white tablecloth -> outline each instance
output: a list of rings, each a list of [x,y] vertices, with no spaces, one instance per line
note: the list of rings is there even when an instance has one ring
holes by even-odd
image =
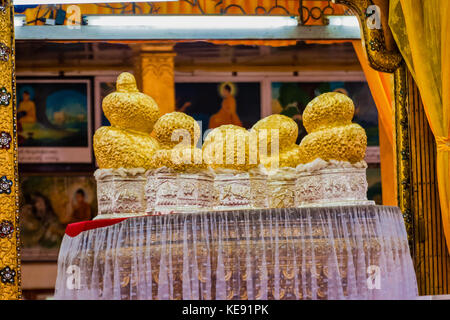
[[[276,209],[198,213],[130,218],[114,225],[85,231],[74,237],[65,236],[60,251],[55,295],[55,299],[415,299],[417,295],[417,284],[402,215],[398,208],[382,206],[349,206],[343,207]]]

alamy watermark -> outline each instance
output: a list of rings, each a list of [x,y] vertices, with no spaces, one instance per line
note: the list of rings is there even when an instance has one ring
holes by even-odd
[[[77,290],[81,288],[81,271],[79,266],[75,265],[71,265],[67,268],[66,273],[68,276],[66,280],[66,285],[67,289],[72,290]]]
[[[366,24],[369,29],[381,29],[381,11],[379,6],[375,5],[370,5],[366,10]]]
[[[367,285],[368,290],[373,290],[375,289],[380,290],[381,288],[381,270],[379,266],[375,265],[369,265],[367,268],[367,273],[369,276],[366,281]]]
[[[173,163],[180,164],[200,164],[204,163],[210,165],[244,165],[242,164],[254,165],[258,164],[259,159],[271,157],[273,160],[271,163],[272,168],[278,167],[278,157],[280,150],[279,145],[280,129],[262,129],[257,131],[251,130],[243,132],[243,129],[233,128],[229,128],[225,130],[216,130],[209,138],[208,136],[213,129],[207,129],[203,137],[196,146],[201,148],[205,142],[202,154],[193,153],[189,147],[194,140],[188,130],[184,129],[177,129],[172,132],[171,139],[177,145],[173,148],[172,159]],[[197,137],[201,134],[195,131],[199,128],[194,126],[194,136]],[[197,121],[201,132],[202,125],[201,121]]]

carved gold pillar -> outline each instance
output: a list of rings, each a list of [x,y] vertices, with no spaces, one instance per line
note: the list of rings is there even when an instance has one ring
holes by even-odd
[[[9,0],[1,0],[0,5],[0,299],[21,299],[19,237],[19,195],[17,157],[16,113],[15,70],[14,27],[14,16],[13,7]]]
[[[136,59],[135,68],[135,72],[138,84],[142,91],[155,99],[161,111],[161,115],[175,110],[174,70],[174,61],[175,53],[173,50],[173,43],[162,43],[160,44],[146,44],[133,46]]]

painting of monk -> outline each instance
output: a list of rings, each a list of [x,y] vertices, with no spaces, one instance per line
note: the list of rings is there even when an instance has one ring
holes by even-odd
[[[223,100],[222,101],[221,108],[218,112],[211,116],[209,123],[209,129],[213,129],[222,125],[232,124],[233,125],[242,126],[242,122],[236,112],[236,101],[232,93],[232,88],[229,83],[225,83],[221,88],[221,92]]]
[[[237,125],[249,129],[261,118],[261,89],[260,82],[239,82],[225,81],[223,82],[177,82],[175,86],[176,102],[176,110],[186,113],[201,123],[201,127],[204,135],[206,130],[218,127],[222,125],[231,124]]]
[[[36,121],[36,106],[34,102],[30,98],[30,93],[26,90],[24,90],[22,94],[22,98],[19,104],[18,111],[19,114],[23,114],[23,115],[19,120],[20,123],[35,123]]]
[[[30,261],[35,260],[56,260],[58,252],[66,227],[70,223],[91,220],[97,213],[97,200],[95,180],[92,175],[51,176],[31,175],[21,175],[19,197],[21,239],[23,250],[22,259]]]
[[[92,163],[91,140],[92,135],[91,114],[91,98],[90,94],[91,80],[87,78],[33,78],[18,78],[17,83],[17,128],[19,152],[19,162],[24,163]]]

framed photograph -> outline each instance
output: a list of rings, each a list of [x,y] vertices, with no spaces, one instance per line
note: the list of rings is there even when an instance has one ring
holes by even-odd
[[[378,123],[378,116],[377,109],[369,88],[365,81],[320,81],[309,82],[289,81],[271,81],[271,88],[272,95],[271,100],[270,113],[275,114],[283,114],[293,118],[297,123],[299,127],[299,133],[298,144],[307,133],[302,123],[302,114],[308,102],[322,93],[334,91],[343,93],[349,96],[353,101],[355,105],[355,113],[353,121],[363,127],[367,133],[368,145],[365,161],[368,163],[380,163],[379,146]]]
[[[87,164],[93,162],[92,149],[92,143],[93,127],[91,86],[92,80],[88,78],[18,78],[17,83],[18,128],[19,160],[20,164],[57,164],[68,163]]]
[[[247,128],[252,127],[261,117],[262,112],[261,108],[262,92],[262,87],[261,82],[250,78],[238,77],[205,77],[177,77],[175,85],[176,105],[176,110],[183,112],[191,116],[198,121],[201,125],[203,136],[208,129],[212,129],[221,125],[230,124],[238,125]]]
[[[110,76],[99,76],[95,77],[95,100],[94,104],[95,112],[95,130],[102,126],[109,126],[111,125],[109,121],[105,116],[102,109],[102,102],[105,97],[112,92],[116,91],[116,85],[117,75],[112,75]]]
[[[20,222],[21,240],[23,245],[22,260],[29,261],[56,261],[59,249],[67,224],[92,219],[97,213],[97,204],[95,179],[91,174],[67,176],[20,175]]]

